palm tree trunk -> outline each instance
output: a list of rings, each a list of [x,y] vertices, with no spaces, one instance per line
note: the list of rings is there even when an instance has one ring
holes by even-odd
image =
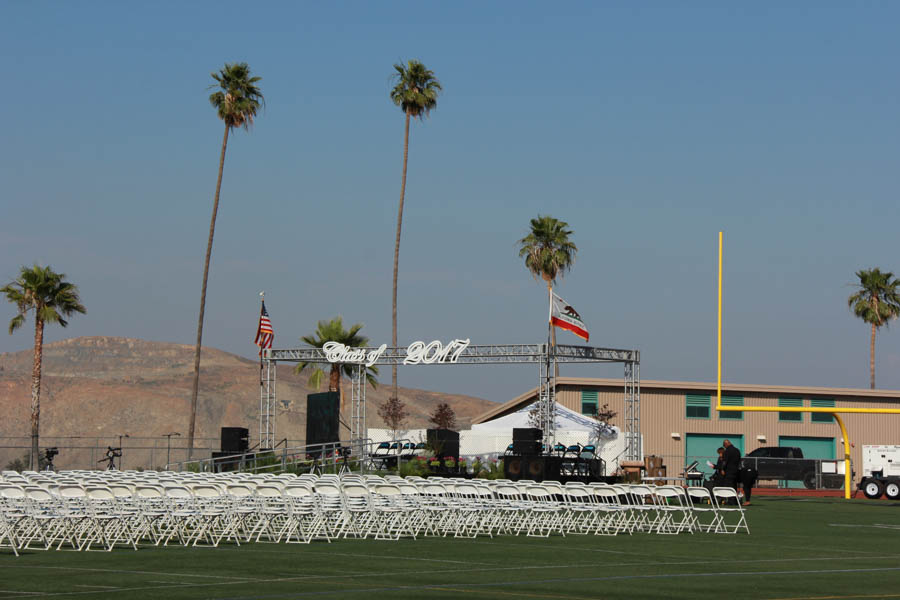
[[[39,471],[39,428],[40,406],[40,394],[42,359],[42,350],[44,323],[42,319],[35,315],[35,330],[33,364],[32,383],[31,444],[30,471]]]
[[[205,257],[201,291],[200,307],[198,320],[197,337],[194,358],[194,366],[188,438],[188,460],[192,458],[193,454],[199,384],[199,378],[202,336],[205,309],[208,275],[221,187],[229,130],[226,124],[221,150],[217,182],[215,191],[213,208]]]
[[[340,375],[340,367],[342,366],[337,363],[332,363],[330,370],[329,377],[329,392],[335,392],[339,391]]]
[[[870,385],[871,389],[875,389],[875,349],[876,329],[876,325],[872,323],[872,328],[870,344]]]
[[[396,348],[398,343],[397,314],[397,299],[399,256],[403,212],[407,174],[410,118],[410,114],[407,110],[405,121],[404,148],[402,172],[401,189],[398,213],[394,255],[393,266],[392,305],[392,346]],[[397,367],[395,363],[392,367],[392,386],[391,399],[398,399],[398,386]]]

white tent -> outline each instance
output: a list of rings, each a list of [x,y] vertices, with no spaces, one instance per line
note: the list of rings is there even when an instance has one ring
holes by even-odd
[[[556,402],[555,429],[557,433],[562,431],[569,432],[590,432],[595,438],[598,422],[595,420],[584,416]],[[524,428],[531,427],[529,414],[535,404],[531,404],[505,416],[484,423],[472,425],[472,430],[479,432],[507,431],[511,432],[512,428]],[[618,429],[613,426],[612,428],[618,434]]]
[[[598,421],[582,415],[557,403],[555,415],[555,440],[567,446],[577,444],[585,445],[594,444],[597,448],[597,453],[606,462],[608,474],[616,469],[625,449],[625,437],[616,426],[607,426],[602,436],[598,436]],[[473,425],[471,430],[460,431],[460,455],[468,458],[479,457],[483,459],[501,457],[512,442],[512,429],[530,427],[529,413],[535,405],[531,404],[507,415],[484,423]],[[392,439],[392,433],[388,430],[369,428],[369,437],[376,442]],[[400,438],[416,441],[425,441],[425,429],[404,431]]]
[[[618,427],[606,425],[602,436],[598,436],[598,422],[556,402],[555,419],[555,440],[567,446],[577,444],[585,445],[596,444],[598,453],[607,463],[607,468],[611,470],[624,450],[625,441]],[[473,425],[471,430],[461,432],[461,453],[470,456],[501,456],[512,441],[512,429],[532,427],[529,416],[533,403],[505,416],[483,423]]]

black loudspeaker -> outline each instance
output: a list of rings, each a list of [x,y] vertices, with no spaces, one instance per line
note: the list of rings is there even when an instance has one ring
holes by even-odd
[[[427,429],[427,443],[435,453],[435,456],[439,458],[453,458],[458,460],[459,456],[459,433],[448,429]]]
[[[340,441],[339,436],[339,414],[340,396],[338,392],[327,392],[315,394],[307,394],[306,445],[336,443]]]
[[[562,461],[561,457],[547,456],[526,456],[512,455],[504,458],[504,474],[505,478],[515,481],[523,479],[538,481],[550,480],[559,482],[561,475],[560,471]]]
[[[513,481],[525,478],[523,475],[523,471],[527,468],[527,457],[516,455],[510,455],[505,457],[504,458],[504,477]]]
[[[542,430],[537,428],[513,428],[513,453],[523,455],[532,455],[541,454],[542,438]]]
[[[249,429],[240,427],[221,427],[221,451],[224,453],[245,453],[249,448]]]
[[[542,430],[538,428],[513,428],[513,441],[542,441]]]

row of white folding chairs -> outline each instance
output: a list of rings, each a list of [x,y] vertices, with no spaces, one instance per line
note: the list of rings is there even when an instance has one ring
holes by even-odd
[[[354,536],[393,539],[421,534],[465,536],[508,534],[544,535],[574,533],[616,534],[622,532],[679,533],[683,531],[749,532],[741,506],[729,507],[718,500],[735,494],[729,487],[720,489],[703,497],[669,486],[592,486],[455,480],[393,479],[351,477],[301,480],[286,485],[273,478],[268,485],[252,481],[222,485],[198,481],[186,486],[143,486],[136,490],[123,486],[78,491],[78,486],[61,486],[62,508],[54,513],[50,494],[34,488],[30,513],[14,508],[8,516],[25,525],[26,546],[40,540],[46,547],[67,545],[77,549],[89,549],[95,543],[109,549],[118,544],[134,545],[141,539],[166,545],[174,539],[183,544],[209,543],[216,546],[223,538],[235,540],[302,541]],[[724,518],[726,512],[738,512],[738,521],[729,525]]]

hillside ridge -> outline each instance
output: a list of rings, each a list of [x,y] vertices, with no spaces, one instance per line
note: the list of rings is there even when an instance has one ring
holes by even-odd
[[[114,436],[122,434],[150,437],[176,431],[186,436],[192,379],[193,349],[191,345],[106,336],[72,338],[46,344],[43,353],[41,424],[41,436]],[[259,405],[259,362],[210,347],[203,347],[197,422],[197,438],[217,438],[222,426],[245,426],[253,432],[257,429]],[[30,432],[30,381],[33,353],[30,349],[0,354],[0,414],[4,415],[0,436],[28,436]],[[293,374],[293,365],[281,364],[277,373],[277,437],[301,440],[305,437],[306,395],[315,391],[308,388],[306,375]],[[410,427],[427,427],[427,418],[438,402],[447,402],[454,408],[461,426],[467,426],[473,417],[494,406],[493,402],[478,398],[418,389],[400,388],[400,397],[408,406]],[[376,408],[386,400],[390,385],[366,389],[369,427],[383,427]],[[344,392],[349,394],[349,381]]]

